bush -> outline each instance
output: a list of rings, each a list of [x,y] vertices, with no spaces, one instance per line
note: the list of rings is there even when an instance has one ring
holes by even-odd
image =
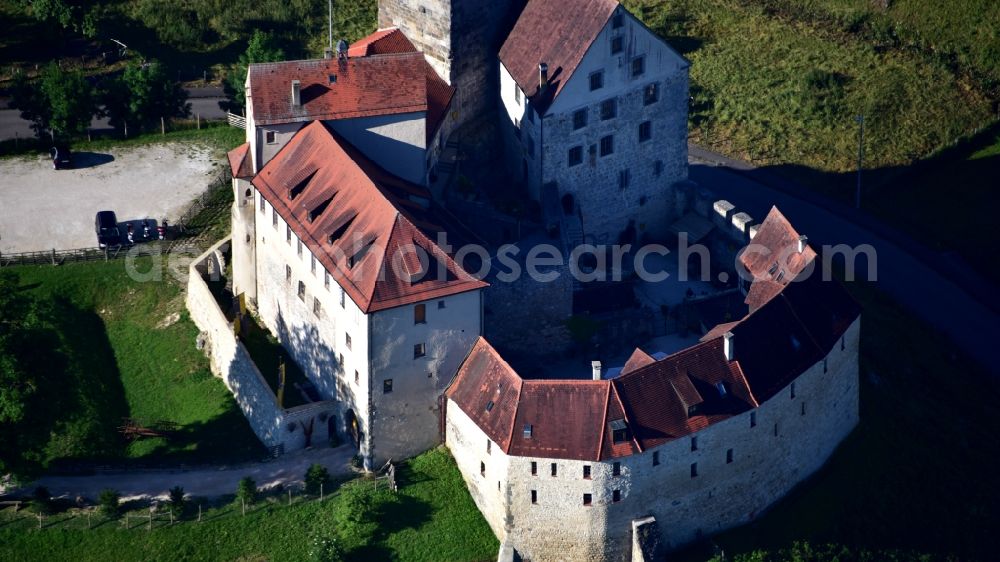
[[[239,481],[236,493],[236,500],[241,501],[247,505],[251,505],[257,500],[257,490],[255,481],[249,477],[245,477]]]
[[[33,503],[38,513],[47,514],[51,512],[52,508],[50,491],[45,486],[39,486],[34,489],[32,497],[33,497]]]
[[[111,489],[105,489],[100,492],[99,499],[99,507],[101,514],[108,518],[115,518],[119,515],[120,503],[120,495],[118,491]]]
[[[314,537],[310,550],[310,560],[317,562],[339,562],[344,559],[343,552],[334,538]]]
[[[305,490],[307,494],[318,495],[321,491],[321,487],[325,487],[326,492],[330,492],[330,485],[331,481],[329,473],[325,467],[319,464],[314,464],[309,467],[305,476]]]
[[[168,509],[173,516],[178,519],[182,517],[186,504],[184,488],[180,486],[175,486],[168,491]]]

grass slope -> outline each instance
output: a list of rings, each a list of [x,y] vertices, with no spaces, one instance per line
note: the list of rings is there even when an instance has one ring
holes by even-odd
[[[98,263],[12,268],[33,296],[56,303],[64,349],[70,360],[64,375],[67,388],[75,389],[71,399],[60,397],[62,407],[52,409],[50,431],[39,435],[44,453],[38,460],[45,464],[53,461],[83,459],[193,462],[257,458],[262,449],[223,383],[211,375],[206,358],[193,346],[197,329],[184,313],[171,324],[168,317],[185,309],[179,283],[165,273],[161,282],[137,282],[127,274],[125,260]],[[116,433],[123,417],[132,417],[147,423],[163,420],[179,424],[178,434],[169,440],[161,438],[146,439],[127,444]],[[146,273],[153,264],[148,257],[136,260],[135,270]]]
[[[7,524],[7,516],[0,524],[0,559],[31,561],[104,561],[114,552],[114,559],[122,562],[151,560],[164,561],[268,560],[297,562],[311,559],[312,543],[318,538],[335,538],[349,561],[385,560],[414,561],[437,560],[462,561],[492,560],[496,555],[499,544],[476,508],[448,451],[438,448],[401,464],[399,470],[400,493],[392,494],[383,487],[376,494],[369,479],[349,482],[322,502],[297,499],[288,507],[281,495],[259,504],[242,518],[237,507],[230,505],[206,511],[202,523],[188,520],[171,526],[165,521],[156,521],[151,533],[133,519],[132,530],[123,530],[120,524],[108,522],[86,530],[86,517],[54,516],[42,531],[35,529],[36,521],[26,517]],[[346,534],[354,523],[344,519],[363,505],[364,512],[375,517],[379,528],[362,540],[358,538],[365,533]]]

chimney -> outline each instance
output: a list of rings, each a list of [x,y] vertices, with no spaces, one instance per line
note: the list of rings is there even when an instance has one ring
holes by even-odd
[[[733,349],[733,332],[726,332],[723,336],[723,349],[724,355],[727,361],[733,361],[734,356]]]
[[[301,107],[301,99],[300,80],[292,80],[291,85],[291,103],[293,107]]]
[[[333,50],[329,48],[328,48],[324,50],[324,59],[325,59],[329,60],[333,58]]]
[[[592,370],[592,376],[593,380],[602,380],[602,375],[601,377],[602,369],[602,364],[600,360],[595,360],[591,362]]]
[[[546,62],[540,62],[539,65],[539,91],[543,90],[547,87],[548,81],[548,68]]]
[[[808,238],[804,235],[799,235],[797,243],[797,249],[798,253],[804,252],[808,242]]]

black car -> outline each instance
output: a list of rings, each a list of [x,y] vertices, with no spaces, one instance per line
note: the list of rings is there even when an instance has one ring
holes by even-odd
[[[96,214],[95,223],[95,229],[98,241],[99,247],[104,248],[110,246],[121,245],[121,233],[119,229],[116,214],[112,211],[101,211]]]
[[[72,154],[68,145],[58,144],[50,148],[50,156],[55,170],[64,169],[70,169],[73,167]]]

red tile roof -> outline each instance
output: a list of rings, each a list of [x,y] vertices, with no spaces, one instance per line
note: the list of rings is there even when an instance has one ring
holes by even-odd
[[[430,196],[426,189],[393,176],[367,159],[318,120],[302,128],[251,181],[363,311],[371,312],[485,287],[485,283],[470,276],[418,228],[418,224],[434,229],[434,220],[425,216],[425,206],[430,204]],[[427,257],[427,270],[421,268],[417,253],[422,250]],[[437,271],[446,271],[440,280]]]
[[[261,125],[318,120],[331,120],[426,111],[426,139],[431,140],[441,124],[455,92],[436,72],[405,36],[397,30],[389,29],[376,32],[351,46],[346,59],[326,59],[253,64],[249,70],[251,106],[255,123]],[[291,84],[294,79],[300,81],[301,107],[291,106]]]
[[[807,244],[803,252],[798,252],[800,235],[776,207],[772,208],[747,249],[740,257],[740,262],[753,277],[753,281],[745,301],[751,310],[755,310],[776,296],[800,273],[816,258],[816,252]]]
[[[569,80],[586,53],[619,4],[616,0],[529,0],[499,52],[500,61],[537,110],[543,113]],[[544,92],[539,92],[539,74],[538,65],[543,62],[547,64],[549,85]]]
[[[828,354],[860,312],[860,307],[838,282],[822,280],[818,275],[803,275],[793,283],[762,280],[781,288],[742,319],[716,327],[698,344],[657,361],[640,350],[633,353],[619,378],[611,380],[522,380],[481,337],[446,394],[471,417],[489,400],[495,400],[494,411],[503,414],[503,423],[476,423],[511,456],[599,460],[630,455],[693,433],[709,425],[759,406]],[[799,236],[775,209],[765,222],[763,242],[766,248],[780,249]],[[806,271],[816,255],[810,248],[787,261],[790,273]],[[497,371],[502,371],[505,385],[519,390],[499,396],[491,394]],[[724,356],[722,334],[732,331],[733,361]],[[750,271],[768,271],[770,260],[747,260]],[[626,439],[614,442],[614,426],[628,428]],[[476,353],[488,355],[490,361],[472,360]],[[523,429],[530,424],[530,437]]]
[[[237,178],[249,179],[253,176],[251,159],[249,157],[249,143],[245,143],[227,153],[231,169],[232,177]]]
[[[348,52],[348,57],[359,57],[382,54],[407,53],[418,51],[415,47],[401,31],[396,28],[387,28],[375,32],[366,37],[361,39],[350,45]]]

